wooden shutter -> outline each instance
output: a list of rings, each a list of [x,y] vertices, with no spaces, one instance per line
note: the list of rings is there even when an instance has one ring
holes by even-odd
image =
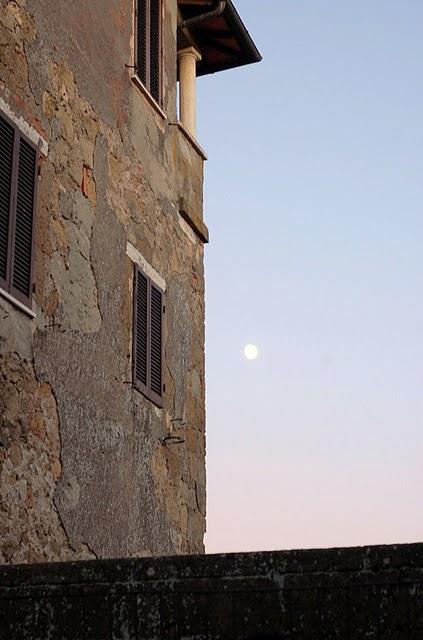
[[[162,406],[163,370],[163,292],[143,273],[139,267],[135,265],[134,280],[134,310],[133,333],[133,380],[135,387],[158,406]]]
[[[136,67],[138,77],[154,99],[160,104],[161,100],[161,92],[162,74],[161,70],[162,60],[161,51],[162,47],[161,36],[161,4],[162,0],[136,0]]]
[[[8,289],[9,276],[11,217],[11,193],[13,170],[13,157],[15,129],[5,119],[0,116],[0,284],[3,288]]]
[[[162,315],[163,311],[162,296],[162,291],[151,282],[150,325],[150,387],[152,395],[157,403],[162,396]]]
[[[135,267],[134,288],[134,320],[133,355],[134,381],[136,385],[144,394],[148,389],[147,383],[148,365],[148,287],[149,283],[147,278],[138,267]]]
[[[29,305],[31,300],[32,276],[32,260],[35,190],[37,159],[37,150],[21,137],[19,147],[19,162],[17,180],[15,223],[13,238],[13,251],[11,285],[11,293]]]
[[[150,11],[150,93],[159,104],[161,99],[161,0],[150,0],[151,4]]]
[[[31,307],[33,247],[36,190],[36,180],[38,161],[38,150],[7,117],[0,115],[0,284],[4,289],[26,305]]]
[[[147,6],[148,0],[137,0],[136,17],[136,62],[137,74],[144,85],[148,88],[147,84],[148,80],[147,75],[147,57],[148,53],[147,48],[147,35],[148,15]]]

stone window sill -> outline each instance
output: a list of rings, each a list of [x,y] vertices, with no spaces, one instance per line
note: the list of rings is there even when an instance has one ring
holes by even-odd
[[[131,75],[131,80],[138,88],[149,103],[161,117],[166,121],[167,117],[165,113],[160,106],[151,95],[141,81],[138,76],[134,74],[135,75]]]
[[[32,319],[36,318],[36,313],[9,293],[4,290],[5,289],[0,288],[0,296],[5,299],[9,302],[14,306],[27,315]]]

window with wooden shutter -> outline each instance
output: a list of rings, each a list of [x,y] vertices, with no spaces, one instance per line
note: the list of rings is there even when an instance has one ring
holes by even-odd
[[[133,380],[135,387],[158,406],[162,407],[163,385],[163,335],[164,293],[151,279],[146,276],[136,264],[134,276],[134,308],[133,331]]]
[[[157,103],[161,105],[162,83],[162,39],[161,35],[162,29],[161,20],[162,4],[162,0],[136,0],[136,66],[137,74],[142,83]]]
[[[0,286],[9,293],[27,306],[31,308],[35,205],[38,158],[38,148],[24,136],[16,126],[4,115],[0,114]]]

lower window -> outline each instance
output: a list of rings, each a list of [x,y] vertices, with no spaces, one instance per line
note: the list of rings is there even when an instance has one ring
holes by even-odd
[[[136,264],[134,276],[133,344],[133,382],[135,387],[158,406],[162,407],[163,389],[163,326],[164,304],[164,293]]]
[[[36,180],[38,161],[38,149],[20,131],[14,123],[0,113],[0,286],[5,290],[27,306],[31,308],[32,286],[32,275],[34,227],[36,190]]]

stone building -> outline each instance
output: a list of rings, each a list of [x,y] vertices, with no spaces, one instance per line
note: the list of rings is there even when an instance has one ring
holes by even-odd
[[[0,0],[0,563],[8,563],[202,552],[205,528],[204,291],[203,251],[209,235],[203,220],[202,186],[205,155],[195,134],[195,77],[257,61],[261,58],[230,0]]]

